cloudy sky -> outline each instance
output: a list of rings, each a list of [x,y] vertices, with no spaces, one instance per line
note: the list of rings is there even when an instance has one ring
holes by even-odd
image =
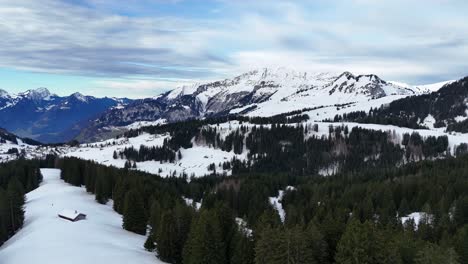
[[[128,0],[124,1],[106,0],[0,0],[0,87],[12,93],[39,87],[47,87],[54,93],[65,95],[76,91],[97,96],[114,96],[143,97],[152,96],[185,83],[229,77],[256,68],[281,66],[310,72],[339,71],[347,70],[356,73],[375,73],[387,80],[396,80],[414,84],[423,84],[459,78],[468,74],[468,1],[462,0],[297,0],[293,1],[269,0]]]

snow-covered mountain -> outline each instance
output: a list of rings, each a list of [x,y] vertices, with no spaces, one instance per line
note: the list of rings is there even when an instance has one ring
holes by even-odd
[[[20,136],[32,138],[44,142],[58,142],[72,140],[79,132],[82,125],[92,118],[113,107],[125,105],[131,101],[128,99],[106,98],[98,98],[90,96],[85,96],[79,93],[75,93],[69,96],[61,97],[51,93],[47,88],[40,88],[13,95],[3,90],[0,90],[0,126]]]
[[[419,93],[429,93],[436,92],[445,85],[450,84],[456,81],[457,80],[451,80],[447,81],[444,81],[430,84],[418,85],[412,85],[405,83],[393,81],[389,81],[391,83],[398,86],[407,88],[412,89],[418,92]]]
[[[15,135],[9,132],[4,129],[0,128],[0,162],[4,162],[16,159],[21,156],[28,158],[33,158],[42,157],[46,154],[41,151],[40,143],[30,139],[26,138],[22,138]]]
[[[165,120],[169,122],[173,122],[196,118],[234,114],[258,116],[270,116],[287,112],[313,108],[327,107],[365,101],[373,100],[389,96],[408,96],[420,93],[419,89],[400,86],[385,81],[374,75],[354,75],[348,72],[338,74],[330,73],[315,73],[299,72],[283,68],[273,69],[267,68],[248,72],[233,78],[204,84],[198,84],[183,86],[156,97],[136,101],[123,108],[109,110],[83,130],[78,139],[84,141],[103,139],[110,135],[115,128],[125,126],[138,121],[148,121]]]

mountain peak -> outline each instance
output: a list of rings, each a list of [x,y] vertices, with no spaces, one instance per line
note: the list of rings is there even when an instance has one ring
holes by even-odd
[[[2,89],[0,89],[0,98],[9,98],[10,96],[8,92]]]
[[[25,96],[30,99],[33,100],[49,100],[52,95],[48,89],[44,87],[39,87],[41,88],[32,89],[20,94],[21,95]]]
[[[78,100],[83,102],[87,102],[87,97],[84,95],[78,92],[76,92],[71,95],[69,96],[72,97]]]

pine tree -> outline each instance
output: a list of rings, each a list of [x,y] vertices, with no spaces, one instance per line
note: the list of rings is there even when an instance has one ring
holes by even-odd
[[[315,224],[311,221],[308,225],[306,231],[305,229],[307,243],[313,257],[310,262],[312,264],[324,264],[328,262],[328,247],[325,241],[323,236],[320,231]]]
[[[456,201],[456,206],[455,210],[454,219],[456,223],[458,226],[462,226],[466,224],[468,224],[468,196],[466,196],[461,198]]]
[[[278,264],[287,263],[287,253],[284,247],[284,232],[279,228],[264,227],[261,232],[258,240],[255,246],[255,264]]]
[[[158,253],[158,257],[163,261],[168,262],[174,262],[176,259],[177,249],[176,251],[177,244],[176,231],[177,233],[174,214],[172,210],[168,210],[163,213],[161,217],[160,224],[157,230],[156,237],[156,249]]]
[[[183,264],[220,264],[227,263],[225,245],[222,239],[222,230],[217,215],[211,210],[205,210],[200,213],[198,220],[192,225],[188,239],[183,251]]]
[[[297,226],[285,230],[285,234],[283,243],[286,250],[287,255],[287,259],[286,263],[309,264],[315,261],[311,248],[308,242],[307,238],[302,226],[297,225]]]
[[[386,260],[387,253],[385,250],[382,238],[376,229],[373,223],[367,222],[363,224],[356,220],[352,220],[347,226],[346,230],[339,242],[335,258],[337,264],[348,264],[371,263],[387,263]]]
[[[113,195],[113,209],[117,212],[121,214],[123,214],[124,208],[124,204],[126,192],[128,191],[128,185],[124,177],[120,177],[117,181],[114,188]]]
[[[8,239],[10,233],[11,221],[9,203],[8,196],[6,192],[0,186],[0,245]]]
[[[23,226],[24,218],[24,208],[25,200],[24,191],[23,187],[16,177],[13,177],[10,181],[8,185],[8,191],[7,189],[9,203],[9,207],[11,220],[11,231],[14,232]]]
[[[150,212],[149,221],[148,221],[151,228],[151,234],[155,236],[157,232],[158,228],[160,224],[162,211],[160,204],[158,200],[153,200],[153,202],[151,204]]]
[[[460,258],[459,259],[460,263],[463,264],[468,264],[468,224],[458,230],[456,235],[455,238],[455,249]]]
[[[436,245],[429,243],[425,246],[418,252],[414,263],[417,264],[459,264],[457,255],[453,249],[443,249]]]
[[[183,259],[183,248],[188,238],[189,233],[191,228],[192,219],[193,215],[192,208],[184,204],[177,202],[174,208],[174,213],[176,229],[176,233],[174,234],[176,239],[175,256],[175,263],[182,263]]]
[[[151,233],[147,238],[144,244],[144,246],[146,250],[151,252],[155,250],[156,246],[155,245],[154,237]]]
[[[105,184],[104,175],[99,175],[96,180],[95,187],[95,199],[98,203],[102,204],[106,204],[108,201],[108,199],[105,194]]]
[[[409,205],[407,199],[405,198],[404,197],[400,203],[400,205],[398,211],[400,217],[405,216],[410,213]]]
[[[147,223],[145,215],[144,202],[140,191],[136,189],[132,189],[127,193],[125,197],[123,219],[123,228],[129,231],[136,232],[134,233],[145,235],[146,233],[146,229]]]
[[[239,229],[234,235],[232,239],[231,246],[231,251],[232,253],[230,259],[230,264],[254,264],[254,243],[252,237],[248,234]]]

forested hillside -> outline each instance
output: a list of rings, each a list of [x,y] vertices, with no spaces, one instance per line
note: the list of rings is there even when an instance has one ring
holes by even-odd
[[[254,173],[238,174],[232,177],[212,176],[187,181],[183,178],[163,178],[127,169],[118,169],[72,158],[60,159],[56,163],[62,170],[62,179],[75,185],[85,185],[88,191],[94,193],[98,202],[105,203],[112,198],[114,202],[114,210],[123,215],[123,228],[145,235],[147,223],[151,226],[145,248],[156,251],[160,259],[172,263],[468,263],[468,155],[456,158],[408,164],[400,168],[391,167],[375,169],[367,168],[328,177],[302,176],[292,173]],[[279,206],[285,210],[284,223],[279,216],[277,204],[269,203],[271,197],[278,196],[278,191],[285,191]],[[421,217],[403,222],[401,218],[417,211]],[[200,210],[193,204],[186,201],[202,202]]]
[[[394,101],[389,104],[376,109],[372,109],[368,112],[358,111],[336,116],[333,121],[337,122],[348,121],[363,123],[388,124],[402,127],[417,128],[437,128],[446,127],[447,131],[468,132],[467,110],[468,84],[468,76],[458,81],[446,85],[436,92],[429,94],[408,97]]]
[[[327,126],[323,124],[299,123],[289,123],[288,121],[302,118],[297,116],[284,118],[285,123],[276,123],[279,117],[267,118],[245,118],[231,117],[231,121],[236,118],[237,123],[233,123],[233,127],[226,129],[226,124],[219,124],[227,119],[209,119],[202,121],[197,120],[152,127],[147,127],[127,132],[124,137],[135,137],[144,133],[167,136],[162,145],[157,147],[147,147],[142,144],[139,148],[133,146],[114,153],[113,159],[127,159],[127,168],[136,162],[150,161],[173,162],[182,158],[181,148],[191,148],[195,145],[202,146],[242,155],[242,158],[235,158],[208,165],[210,173],[218,173],[229,170],[234,174],[243,173],[263,173],[282,172],[303,175],[328,174],[340,171],[355,171],[363,168],[376,167],[381,168],[399,166],[408,162],[449,156],[453,154],[463,154],[466,150],[466,145],[462,144],[456,146],[450,150],[447,136],[432,136],[424,137],[416,132],[399,134],[394,131],[385,131],[365,129],[357,127],[349,128],[345,125],[339,126]],[[319,125],[322,129],[319,133]]]

